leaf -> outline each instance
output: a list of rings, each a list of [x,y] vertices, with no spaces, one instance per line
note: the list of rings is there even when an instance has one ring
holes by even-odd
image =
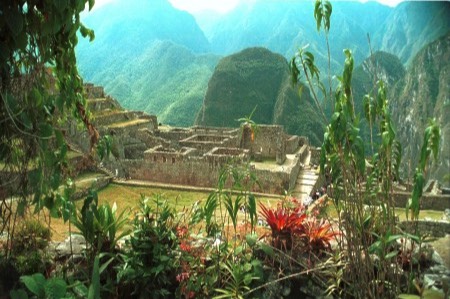
[[[100,257],[96,256],[94,261],[94,265],[92,275],[91,284],[89,288],[88,299],[100,299],[100,281],[99,262],[99,258]]]
[[[258,236],[255,234],[247,234],[246,237],[246,241],[249,246],[252,247],[257,243]]]
[[[254,278],[253,277],[251,273],[249,273],[244,276],[244,280],[243,281],[246,286],[250,285]]]
[[[261,250],[267,255],[269,256],[273,256],[274,254],[273,248],[270,246],[264,243],[261,243],[260,246]]]
[[[38,135],[42,138],[49,138],[51,137],[53,133],[53,129],[52,126],[46,123],[40,123],[39,125],[39,129],[40,135]]]
[[[5,10],[5,11],[3,15],[7,25],[14,36],[18,36],[21,31],[22,33],[24,23],[23,16],[19,11],[18,8],[17,4],[15,5],[13,4],[11,8]]]
[[[10,293],[10,295],[11,299],[27,299],[29,298],[25,290],[21,289],[17,290],[12,290]]]
[[[57,0],[59,1],[54,1],[53,4],[57,11],[62,14],[67,7],[69,3],[69,1],[67,0]]]
[[[65,281],[59,278],[53,278],[49,280],[48,280],[45,285],[45,290],[46,298],[51,299],[57,299],[62,298],[66,295],[67,289],[67,285]]]
[[[91,8],[93,8],[95,4],[95,0],[89,0],[89,11],[93,9]]]
[[[393,252],[388,252],[390,253],[386,254],[385,259],[388,260],[392,258],[397,256],[398,254],[398,252],[396,251],[391,251]]]
[[[36,274],[31,275],[33,276],[22,276],[20,279],[22,283],[24,283],[28,290],[34,294],[38,297],[44,297],[45,295],[44,285],[45,283],[45,278],[42,274],[38,273]]]

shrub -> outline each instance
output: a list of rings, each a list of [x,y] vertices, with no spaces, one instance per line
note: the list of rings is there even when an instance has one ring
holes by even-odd
[[[12,250],[12,254],[19,254],[28,251],[34,251],[46,248],[51,237],[51,233],[50,229],[39,221],[34,219],[26,219],[23,224],[19,226],[15,232],[13,237]]]
[[[26,219],[22,225],[20,225],[14,234],[12,245],[12,252],[13,263],[18,273],[23,274],[44,273],[50,263],[50,258],[45,250],[47,247],[51,236],[51,232],[49,228],[39,221],[34,219]]]

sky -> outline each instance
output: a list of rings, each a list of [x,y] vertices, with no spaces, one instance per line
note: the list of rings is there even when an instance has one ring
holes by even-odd
[[[241,1],[252,1],[250,0],[169,0],[173,6],[179,9],[187,11],[191,13],[197,13],[201,11],[206,11],[210,10],[215,11],[221,13],[225,13],[231,10]],[[405,0],[376,0],[379,2],[386,5],[393,7]],[[110,2],[117,1],[120,0],[96,0],[95,3],[94,9],[98,8]],[[369,0],[358,0],[361,2],[366,2]],[[374,1],[370,0],[368,1]]]

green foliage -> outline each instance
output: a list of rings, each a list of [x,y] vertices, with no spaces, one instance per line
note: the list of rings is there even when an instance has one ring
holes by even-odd
[[[125,227],[128,221],[128,212],[125,208],[121,213],[117,213],[117,207],[114,203],[112,207],[107,203],[98,206],[98,197],[97,193],[92,191],[84,201],[81,211],[72,220],[74,225],[85,239],[87,244],[88,256],[89,260],[93,262],[94,261],[94,257],[100,253],[112,253],[116,252],[117,242],[125,236],[129,234],[129,230]]]
[[[140,297],[155,298],[171,297],[174,293],[174,283],[176,280],[176,270],[179,265],[176,256],[176,250],[178,245],[177,238],[177,224],[175,221],[175,211],[169,207],[167,201],[163,200],[159,195],[153,201],[156,206],[155,208],[151,207],[148,199],[142,197],[139,204],[139,211],[134,220],[134,231],[127,243],[129,249],[124,257],[124,262],[118,274],[119,281],[132,289],[132,294]]]
[[[22,215],[32,201],[36,212],[47,206],[53,216],[57,215],[59,207],[63,207],[63,212],[68,205],[62,198],[59,188],[64,182],[69,172],[66,154],[68,150],[64,135],[64,124],[69,116],[88,125],[91,138],[96,132],[86,117],[83,93],[83,83],[76,68],[75,47],[78,42],[77,31],[82,30],[85,35],[93,39],[93,32],[82,25],[80,15],[88,2],[92,8],[93,1],[84,0],[68,1],[49,1],[21,0],[0,2],[0,37],[0,118],[2,122],[2,129],[0,133],[0,162],[5,173],[0,182],[5,191],[0,199],[2,207],[7,207],[9,211],[13,211],[12,202],[8,203],[5,199],[14,196],[18,198],[18,208],[0,227],[7,230],[11,238],[16,214]]]
[[[112,149],[113,139],[112,140],[113,137],[109,135],[104,135],[99,141],[96,148],[99,159],[102,160],[109,157],[111,153]]]
[[[315,5],[314,13],[314,17],[316,20],[317,25],[317,29],[319,32],[323,25],[323,28],[327,33],[330,29],[330,20],[332,12],[332,6],[330,2],[321,0],[316,0]]]
[[[217,299],[223,299],[228,298],[237,299],[241,299],[245,298],[244,294],[250,290],[250,286],[253,280],[257,280],[258,278],[252,271],[253,265],[250,263],[241,264],[230,261],[224,264],[221,264],[221,268],[225,271],[228,277],[225,282],[225,289],[216,289],[215,291],[222,295],[217,295],[212,298]],[[254,265],[258,266],[257,264]]]
[[[30,251],[41,250],[46,248],[51,237],[51,232],[49,227],[48,227],[40,221],[33,219],[27,219],[17,228],[14,235],[13,245],[13,253],[21,253],[26,251]]]
[[[17,228],[13,236],[11,253],[13,258],[13,262],[16,269],[21,274],[44,273],[48,266],[49,262],[49,258],[46,251],[51,235],[50,229],[41,222],[33,219],[23,221],[25,222]]]
[[[414,185],[413,189],[412,196],[407,205],[406,210],[408,216],[410,208],[412,211],[412,219],[418,219],[419,214],[420,210],[420,199],[422,195],[423,189],[425,185],[425,179],[426,169],[429,163],[429,161],[431,154],[436,162],[437,158],[441,136],[440,129],[435,120],[430,120],[429,125],[426,129],[425,132],[420,156],[419,165],[416,169],[414,177]]]
[[[94,260],[94,262],[92,274],[91,284],[89,287],[88,295],[88,299],[100,299],[100,275],[99,262],[99,258],[97,255]]]

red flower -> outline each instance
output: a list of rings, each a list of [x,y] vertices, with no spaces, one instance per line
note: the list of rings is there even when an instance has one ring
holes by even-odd
[[[303,226],[304,230],[301,236],[310,250],[318,251],[327,249],[331,249],[331,240],[335,238],[339,233],[339,232],[332,230],[332,225],[324,219],[311,218],[304,222]]]
[[[185,226],[180,226],[176,228],[177,233],[177,237],[180,238],[185,238],[183,237],[187,236],[188,232],[188,228]]]
[[[180,248],[182,251],[189,252],[191,251],[191,248],[190,243],[189,245],[186,241],[182,240],[184,241],[181,241],[180,246]]]
[[[280,205],[277,209],[270,209],[266,208],[262,203],[261,206],[261,214],[265,219],[272,231],[272,234],[295,233],[301,231],[303,221],[306,217],[306,215],[303,211],[303,209],[299,206],[293,209],[289,209]]]

